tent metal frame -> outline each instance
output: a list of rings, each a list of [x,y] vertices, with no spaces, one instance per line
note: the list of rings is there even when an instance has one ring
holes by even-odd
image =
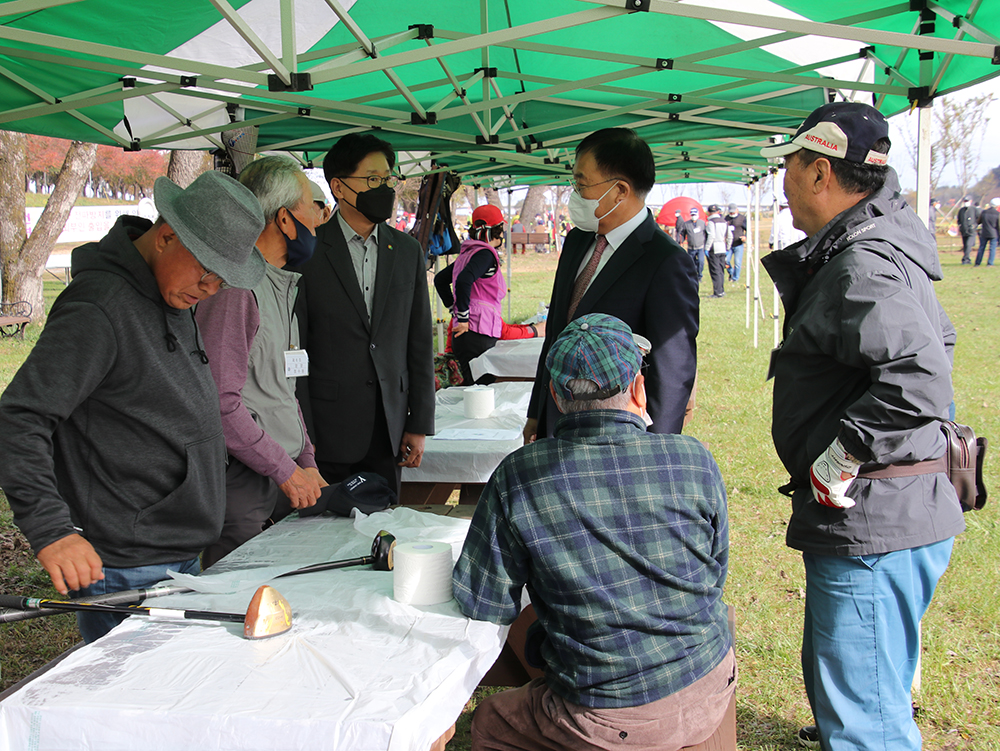
[[[65,112],[95,131],[95,139],[129,148],[168,148],[182,140],[204,138],[206,148],[220,145],[218,124],[199,125],[228,103],[255,111],[244,123],[263,126],[299,117],[330,125],[321,132],[268,145],[268,149],[301,151],[349,132],[376,127],[386,131],[428,138],[464,162],[455,169],[467,177],[488,180],[509,170],[565,180],[566,166],[551,163],[578,138],[551,135],[568,128],[593,127],[610,117],[629,117],[640,127],[675,122],[718,127],[744,133],[750,144],[737,150],[712,138],[696,146],[688,140],[682,157],[658,150],[658,166],[667,179],[734,179],[747,164],[761,164],[753,154],[763,135],[791,133],[806,112],[772,103],[789,93],[815,88],[839,91],[844,97],[870,92],[878,106],[890,96],[910,97],[919,89],[923,104],[934,99],[938,85],[955,56],[972,56],[1000,64],[1000,40],[974,22],[985,0],[972,0],[964,17],[931,1],[917,15],[911,34],[864,26],[911,10],[910,4],[892,4],[828,23],[664,0],[581,0],[581,10],[507,28],[488,29],[490,0],[480,0],[480,34],[435,28],[429,38],[419,26],[371,38],[338,0],[323,0],[355,42],[296,54],[294,0],[280,0],[281,50],[270,49],[227,0],[210,0],[211,4],[260,59],[238,68],[0,25],[0,75],[37,97],[37,103],[0,111],[0,126],[17,127],[18,121]],[[557,46],[533,38],[556,31],[593,24],[637,12],[771,30],[766,36],[664,60],[607,51]],[[869,46],[859,46],[857,57],[865,64],[856,80],[817,75],[816,70],[851,61],[850,55],[780,70],[747,70],[718,63],[725,56],[809,35],[897,49],[896,60],[884,60]],[[499,67],[488,76],[491,48],[580,58],[608,64],[606,72],[572,81]],[[129,83],[103,85],[59,97],[21,76],[3,61],[12,59],[53,63],[117,76]],[[167,114],[170,123],[136,142],[88,117],[86,108],[137,98],[145,98]],[[380,71],[391,86],[354,100],[336,101],[297,91],[267,91],[269,75],[288,87],[305,71],[316,85]],[[718,78],[718,84],[672,95],[627,84],[629,80],[667,69]],[[578,114],[525,127],[517,122],[517,107],[534,102],[561,105]],[[87,0],[14,0],[0,4],[1,20]],[[408,66],[430,61],[441,67],[441,78],[408,85],[401,73]],[[471,73],[455,71],[448,56],[479,50],[484,67]],[[936,53],[940,64],[921,62],[919,82],[900,72],[907,55]],[[206,111],[190,116],[182,114],[164,95],[207,100]],[[955,27],[953,38],[933,37],[920,33],[930,17]],[[787,85],[773,92],[733,98],[737,90],[761,82]],[[783,125],[760,124],[740,116],[747,112],[786,119]],[[862,80],[872,65],[888,71],[887,84]],[[522,91],[503,95],[497,80],[519,80]],[[430,105],[421,103],[421,91],[442,88],[446,92]],[[448,122],[473,122],[475,135],[448,128]],[[400,96],[412,111],[379,105]],[[397,51],[398,46],[422,38],[424,46]],[[595,94],[619,99],[618,105],[593,100]]]

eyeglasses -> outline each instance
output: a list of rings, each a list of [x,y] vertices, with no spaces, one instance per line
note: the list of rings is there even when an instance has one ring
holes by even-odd
[[[208,271],[206,270],[200,278],[198,283],[199,285],[203,284],[210,285],[219,282],[219,289],[229,289],[230,285],[225,282],[219,275],[214,272]]]
[[[576,192],[579,193],[584,189],[608,183],[608,182],[623,181],[623,178],[615,177],[599,182],[588,184],[584,184],[575,179],[571,180],[571,185]]]
[[[370,175],[368,176],[341,176],[337,179],[362,179],[366,180],[367,184],[370,189],[376,189],[384,185],[392,189],[396,188],[399,184],[405,181],[405,178],[395,175],[390,175],[386,177],[382,177],[377,175]]]

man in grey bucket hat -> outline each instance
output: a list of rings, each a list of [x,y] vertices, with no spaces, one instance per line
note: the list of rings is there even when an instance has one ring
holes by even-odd
[[[200,551],[220,535],[225,503],[225,450],[217,393],[190,308],[226,285],[250,288],[262,278],[265,263],[253,246],[265,223],[259,203],[249,190],[221,173],[205,173],[183,190],[164,177],[155,182],[155,203],[162,216],[154,223],[136,216],[121,216],[104,239],[78,247],[72,254],[72,281],[58,297],[35,347],[0,398],[0,481],[18,524],[59,593],[82,596],[149,586],[166,578],[166,571],[198,572]],[[88,643],[105,634],[121,619],[109,614],[80,613],[77,621]]]

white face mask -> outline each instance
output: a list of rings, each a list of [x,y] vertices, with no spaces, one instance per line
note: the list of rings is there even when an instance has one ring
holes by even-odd
[[[617,202],[604,216],[598,217],[594,214],[601,200],[618,184],[616,180],[599,199],[584,199],[575,189],[569,198],[568,205],[571,220],[576,228],[590,232],[598,232],[599,222],[616,209],[620,202]]]

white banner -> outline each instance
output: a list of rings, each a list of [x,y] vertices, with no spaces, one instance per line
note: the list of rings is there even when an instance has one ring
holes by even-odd
[[[154,221],[158,214],[150,199],[144,199],[137,205],[99,206],[77,207],[73,208],[62,232],[56,242],[61,243],[76,243],[98,240],[106,235],[120,215],[138,215]],[[26,208],[25,217],[26,229],[29,236],[38,221],[44,209],[40,207]]]

